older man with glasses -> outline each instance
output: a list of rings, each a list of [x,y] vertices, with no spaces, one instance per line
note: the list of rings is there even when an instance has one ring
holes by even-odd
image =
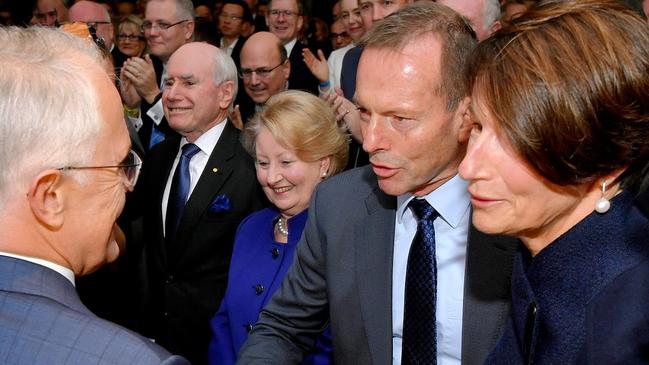
[[[94,28],[98,37],[102,38],[107,51],[112,52],[114,47],[114,28],[107,10],[102,6],[96,2],[83,0],[74,4],[69,10],[69,19],[73,22],[83,22]]]
[[[166,64],[172,53],[185,43],[189,42],[193,39],[194,25],[194,8],[191,0],[151,0],[146,4],[145,16],[142,28],[151,53],[143,58],[133,57],[125,62],[120,75],[122,91],[122,97],[129,108],[135,108],[139,106],[140,112],[139,117],[130,119],[138,131],[139,136],[147,151],[155,145],[165,139],[176,134],[168,125],[164,115],[161,99],[163,87],[161,81],[166,71]]]

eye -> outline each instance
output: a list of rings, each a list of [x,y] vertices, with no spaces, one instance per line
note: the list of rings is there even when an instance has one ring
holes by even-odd
[[[167,29],[171,26],[169,25],[171,24],[162,22],[160,23],[159,24],[159,28],[166,30]]]
[[[294,161],[288,160],[283,160],[282,163],[283,166],[290,166],[293,162]]]
[[[358,107],[357,110],[359,111],[360,115],[361,121],[366,122],[367,122],[370,120],[371,114],[368,110],[362,107]]]
[[[395,1],[389,0],[384,0],[383,3],[384,6],[389,6],[394,5]]]
[[[165,87],[169,87],[173,86],[174,82],[172,79],[168,79],[164,81],[164,83]]]
[[[267,168],[269,164],[267,161],[265,161],[257,160],[256,162],[257,166],[263,169]]]

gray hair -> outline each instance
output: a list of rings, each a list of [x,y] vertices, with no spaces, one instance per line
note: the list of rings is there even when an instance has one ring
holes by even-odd
[[[93,43],[57,30],[41,27],[20,28],[16,27],[0,27],[0,83],[0,167],[0,206],[12,196],[25,193],[19,190],[38,173],[46,169],[85,164],[90,162],[95,151],[95,141],[101,129],[101,118],[99,112],[98,96],[89,77],[88,64],[96,61],[98,68],[103,59],[98,49]]]
[[[228,108],[230,112],[232,111],[234,102],[238,91],[238,75],[236,65],[230,56],[216,47],[214,54],[214,82],[217,86],[226,81],[233,81],[233,97]]]
[[[483,24],[486,29],[490,28],[493,24],[495,22],[501,18],[501,9],[500,4],[498,0],[485,0],[484,9],[484,15]]]
[[[192,0],[176,0],[176,4],[177,14],[183,17],[188,17],[192,19],[192,21],[195,17],[195,13],[194,6]]]

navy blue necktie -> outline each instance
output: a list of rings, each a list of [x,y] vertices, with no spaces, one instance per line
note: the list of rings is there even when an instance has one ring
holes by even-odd
[[[170,190],[168,200],[165,224],[165,238],[172,239],[175,235],[183,215],[189,191],[190,183],[190,177],[189,166],[191,158],[200,151],[200,148],[193,144],[189,143],[183,146],[180,158],[174,173]]]
[[[436,364],[436,293],[437,285],[436,280],[435,235],[433,223],[438,214],[432,206],[424,199],[412,199],[409,206],[418,220],[417,230],[410,249],[408,257],[405,294],[402,351],[402,365],[419,364]]]

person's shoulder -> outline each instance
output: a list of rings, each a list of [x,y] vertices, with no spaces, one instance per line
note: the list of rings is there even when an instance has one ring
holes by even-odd
[[[269,207],[254,212],[249,215],[241,222],[240,226],[240,230],[242,231],[257,230],[260,225],[268,224],[268,222],[272,221],[278,214],[277,210],[271,207]]]
[[[320,198],[342,202],[363,200],[378,188],[377,179],[369,165],[345,171],[329,178],[318,185],[317,190]]]

